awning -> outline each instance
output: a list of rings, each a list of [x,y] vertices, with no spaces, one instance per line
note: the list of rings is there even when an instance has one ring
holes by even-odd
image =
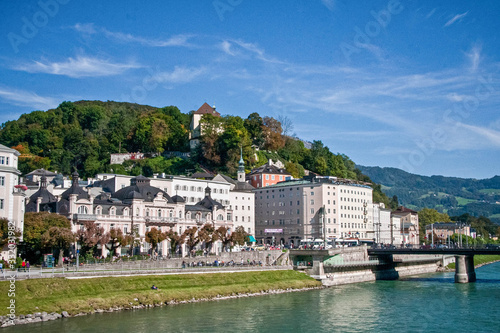
[[[249,237],[249,241],[252,242],[256,242],[256,238],[255,240],[254,236],[250,235]]]

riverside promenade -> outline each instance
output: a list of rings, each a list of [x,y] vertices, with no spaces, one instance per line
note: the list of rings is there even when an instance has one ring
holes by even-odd
[[[291,263],[288,258],[288,253],[280,250],[268,250],[264,251],[232,252],[222,253],[216,256],[204,256],[164,259],[160,260],[121,261],[109,263],[85,263],[79,266],[73,265],[65,265],[61,267],[46,268],[40,267],[32,267],[27,270],[20,270],[12,271],[5,269],[0,274],[0,281],[15,278],[16,280],[25,279],[41,278],[64,277],[68,278],[85,277],[120,276],[141,275],[153,275],[209,273],[274,270],[283,270],[292,269]]]

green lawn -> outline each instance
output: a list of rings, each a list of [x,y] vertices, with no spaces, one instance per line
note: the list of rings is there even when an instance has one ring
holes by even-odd
[[[491,194],[500,194],[500,189],[483,189],[479,190],[480,193]]]
[[[265,290],[294,288],[317,287],[322,284],[301,272],[291,271],[267,271],[263,272],[253,272],[231,273],[142,276],[132,277],[111,277],[80,279],[50,278],[44,279],[19,280],[15,282],[16,314],[26,314],[45,311],[49,313],[66,311],[71,314],[83,312],[92,312],[97,309],[108,309],[112,307],[128,307],[141,304],[156,304],[174,300],[179,301],[185,300],[209,298],[240,293],[253,293]],[[9,286],[9,281],[0,281],[0,294],[5,295],[0,302],[0,315],[7,314]],[[153,284],[157,286],[158,290],[150,290]]]
[[[477,200],[473,199],[468,199],[461,197],[457,196],[455,197],[457,201],[459,206],[465,206],[465,205],[470,203],[477,202]]]

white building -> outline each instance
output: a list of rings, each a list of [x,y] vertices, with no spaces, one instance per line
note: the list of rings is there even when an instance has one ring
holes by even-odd
[[[0,218],[4,218],[8,220],[21,235],[21,241],[24,227],[25,196],[24,192],[26,188],[25,186],[19,184],[19,177],[21,172],[17,169],[19,152],[0,144]],[[5,260],[9,260],[9,254],[8,247],[7,245],[2,248],[2,256]]]
[[[300,240],[321,238],[334,239],[342,239],[353,238],[373,240],[374,236],[372,213],[368,208],[372,201],[372,187],[347,180],[339,180],[335,177],[316,177],[309,180],[294,180],[283,182],[263,188],[255,189],[256,238],[259,242],[280,244],[293,244],[297,246]]]

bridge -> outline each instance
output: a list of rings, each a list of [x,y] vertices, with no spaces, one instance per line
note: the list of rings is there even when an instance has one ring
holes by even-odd
[[[400,248],[368,248],[365,246],[357,246],[359,247],[340,248],[325,250],[290,250],[290,256],[293,261],[296,268],[300,266],[298,263],[306,257],[310,267],[309,271],[311,276],[323,281],[329,275],[325,273],[325,264],[331,258],[340,255],[346,255],[354,260],[346,264],[334,266],[338,270],[341,268],[345,270],[356,268],[360,270],[367,269],[371,270],[376,279],[396,279],[401,275],[399,271],[403,266],[418,265],[422,265],[432,262],[436,263],[442,260],[446,256],[455,256],[455,283],[468,283],[476,281],[476,276],[473,259],[474,255],[500,255],[500,248],[408,248],[404,247]],[[406,255],[410,256],[407,259],[400,259]],[[334,270],[330,267],[326,266],[330,271]],[[395,254],[399,258],[394,258]],[[437,257],[441,255],[441,259]]]
[[[379,256],[387,259],[391,256],[399,254],[416,255],[432,254],[443,255],[451,255],[455,256],[455,283],[467,283],[476,281],[476,276],[473,257],[476,255],[500,255],[500,248],[407,248],[401,247],[403,248],[373,248],[367,250],[369,255],[374,256]]]

